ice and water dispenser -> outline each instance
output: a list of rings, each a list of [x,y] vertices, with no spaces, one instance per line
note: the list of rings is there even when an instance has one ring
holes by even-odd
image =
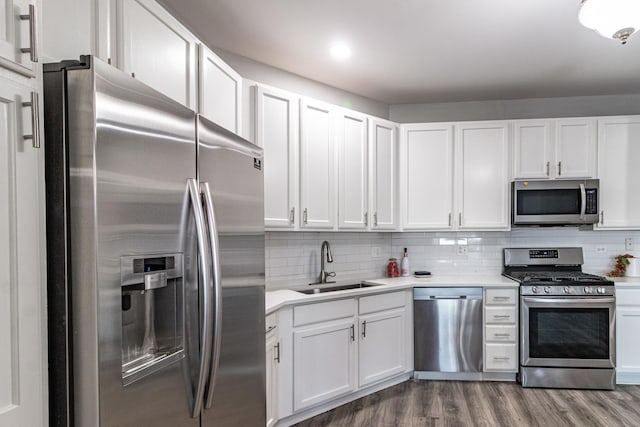
[[[183,329],[185,299],[184,295],[183,264],[182,254],[156,254],[152,255],[126,256],[121,258],[122,367],[122,384],[127,385],[160,369],[184,357],[184,336]]]

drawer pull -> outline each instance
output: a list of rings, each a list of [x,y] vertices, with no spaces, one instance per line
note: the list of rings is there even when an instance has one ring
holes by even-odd
[[[494,337],[503,337],[507,338],[511,336],[510,334],[506,333],[496,333],[495,332]]]
[[[510,319],[511,317],[511,315],[493,315],[493,318],[496,319]]]
[[[495,301],[503,301],[510,300],[510,297],[506,296],[494,296],[493,299]]]
[[[498,361],[509,361],[510,359],[510,357],[502,356],[495,356],[494,355],[493,360]]]

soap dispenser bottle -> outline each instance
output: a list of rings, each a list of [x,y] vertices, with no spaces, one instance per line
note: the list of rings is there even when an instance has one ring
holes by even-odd
[[[410,268],[408,255],[407,248],[404,248],[404,254],[401,263],[401,276],[406,277],[410,276]]]

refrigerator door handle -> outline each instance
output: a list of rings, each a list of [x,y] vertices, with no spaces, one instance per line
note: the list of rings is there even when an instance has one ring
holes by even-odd
[[[211,327],[213,316],[211,304],[212,300],[211,292],[213,287],[212,280],[210,273],[210,248],[206,232],[206,225],[202,202],[196,179],[187,179],[191,204],[193,208],[194,212],[200,274],[202,280],[201,285],[203,304],[203,321],[201,338],[199,371],[193,397],[191,415],[194,419],[200,416],[202,409],[208,372],[211,359],[211,346],[212,338]]]
[[[204,195],[205,217],[209,235],[210,252],[213,265],[213,282],[214,286],[213,301],[213,317],[212,360],[210,366],[210,371],[205,403],[205,408],[210,408],[213,403],[213,395],[217,371],[219,366],[221,343],[221,334],[222,312],[221,298],[222,296],[221,274],[217,225],[215,214],[215,209],[209,184],[206,182],[201,182],[201,190]]]

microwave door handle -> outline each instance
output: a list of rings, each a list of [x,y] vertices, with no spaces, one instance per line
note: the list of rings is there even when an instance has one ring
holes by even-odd
[[[580,218],[583,219],[585,218],[586,208],[586,195],[585,184],[581,182],[580,187],[581,199],[581,203]]]

